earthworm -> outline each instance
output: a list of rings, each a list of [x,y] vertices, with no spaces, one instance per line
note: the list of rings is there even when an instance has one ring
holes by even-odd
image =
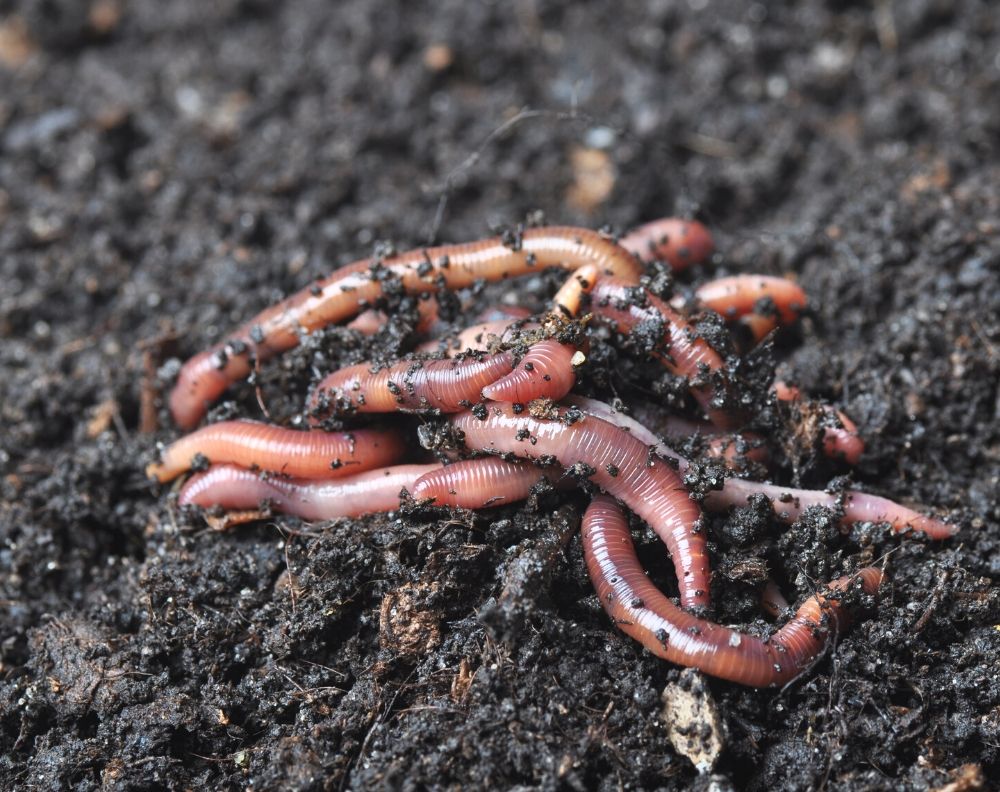
[[[584,354],[571,345],[560,343],[554,339],[546,339],[533,344],[511,373],[483,389],[482,393],[487,398],[496,401],[526,404],[538,398],[560,399],[569,393],[575,383],[575,365],[583,364]],[[584,297],[594,286],[600,273],[595,265],[586,265],[570,275],[553,298],[548,323],[558,325],[578,315]]]
[[[476,323],[457,332],[424,342],[416,347],[416,352],[437,353],[449,356],[466,351],[487,351],[490,336],[495,336],[499,339],[507,339],[517,326],[532,315],[530,310],[518,307],[497,305],[485,309],[477,316]],[[523,329],[529,329],[538,325],[523,323]]]
[[[697,221],[674,218],[664,218],[638,226],[627,233],[619,239],[619,244],[646,263],[656,260],[666,261],[676,273],[681,271],[710,257],[714,251],[714,242],[710,233],[704,225]]]
[[[665,436],[680,439],[698,434],[709,438],[707,453],[730,462],[737,462],[742,457],[763,463],[767,462],[769,455],[766,447],[758,445],[760,438],[753,434],[719,435],[716,427],[705,422],[691,420],[671,415],[658,418],[658,427]],[[571,394],[563,399],[562,403],[576,406],[588,413],[623,428],[652,448],[661,456],[683,461],[686,470],[688,462],[663,443],[659,436],[635,418],[616,410],[609,405],[598,400]],[[746,449],[741,451],[740,440],[745,441]]]
[[[486,398],[525,404],[539,398],[560,399],[568,393],[575,381],[573,362],[576,349],[549,338],[532,345],[517,364],[513,352],[507,351],[481,357],[475,356],[462,359],[448,359],[403,361],[374,371],[368,363],[350,366],[327,375],[317,386],[310,399],[309,413],[323,415],[327,406],[364,413],[385,413],[402,409],[453,413],[472,406]]]
[[[936,540],[949,538],[957,531],[956,527],[918,513],[888,499],[854,490],[847,490],[840,496],[822,491],[790,488],[732,477],[726,479],[721,490],[712,492],[705,498],[704,507],[714,511],[723,511],[734,506],[745,506],[753,494],[762,494],[770,500],[778,519],[790,523],[798,519],[808,507],[819,506],[843,512],[842,522],[848,524],[858,522],[887,522],[896,533],[912,531]],[[661,456],[674,460],[681,474],[686,473],[690,466],[689,461],[662,443],[654,433],[638,421],[602,402],[574,396],[571,401],[589,414],[620,427]]]
[[[551,475],[530,464],[506,461],[498,457],[483,457],[453,463],[424,474],[414,483],[412,494],[415,500],[433,499],[435,505],[471,509],[476,509],[506,504],[526,499],[535,485],[542,479]]]
[[[384,281],[396,278],[408,293],[427,293],[442,288],[457,289],[471,286],[478,280],[498,281],[550,267],[560,267],[571,270],[594,263],[601,272],[636,283],[642,270],[635,258],[615,242],[590,229],[567,227],[547,227],[526,230],[517,236],[414,250],[380,260],[362,260],[347,266],[258,314],[227,339],[185,362],[169,400],[174,419],[181,428],[190,429],[204,416],[206,405],[219,397],[229,385],[252,372],[251,355],[258,363],[298,344],[300,332],[311,332],[324,326],[351,318],[382,295]]]
[[[457,353],[473,351],[486,351],[492,337],[502,341],[510,340],[511,335],[515,329],[511,324],[511,319],[500,319],[486,322],[481,322],[466,328],[453,335],[427,341],[422,343],[415,348],[417,352],[433,354],[441,353],[447,356],[453,356]],[[525,324],[524,329],[531,329],[538,326]]]
[[[491,355],[451,359],[402,361],[376,371],[367,363],[346,367],[326,376],[314,390],[310,399],[309,412],[322,414],[327,405],[367,413],[385,413],[401,409],[456,412],[482,401],[482,389],[512,372],[515,356],[509,351]]]
[[[648,291],[612,279],[601,277],[592,291],[592,309],[594,313],[612,322],[620,333],[631,333],[638,327],[655,332],[655,346],[649,352],[671,372],[687,377],[690,381],[692,394],[715,425],[727,427],[733,423],[733,418],[717,404],[717,393],[709,380],[712,372],[722,372],[724,365],[722,357],[703,339],[699,337],[691,324],[674,309]]]
[[[336,478],[390,464],[405,454],[405,444],[398,431],[363,429],[346,432],[301,431],[245,420],[232,420],[208,425],[172,443],[163,452],[160,460],[147,466],[146,475],[161,482],[169,481],[190,468],[193,459],[200,454],[213,464],[232,463],[245,468],[256,468],[302,478]]]
[[[538,398],[562,399],[569,392],[575,383],[574,361],[577,355],[583,356],[573,346],[560,343],[554,339],[547,339],[532,345],[510,373],[482,389],[482,396],[495,401],[527,404]]]
[[[439,319],[439,305],[433,295],[423,295],[417,302],[417,325],[413,328],[415,332],[422,335],[430,332]],[[383,311],[375,309],[369,309],[362,312],[345,326],[349,329],[356,330],[364,335],[373,335],[386,325],[389,317]]]
[[[790,605],[773,579],[768,578],[761,592],[761,607],[770,615],[776,618],[789,609]]]
[[[513,353],[505,352],[462,360],[404,361],[380,370],[375,370],[365,363],[336,371],[324,378],[314,392],[311,403],[314,409],[321,406],[322,399],[329,396],[360,412],[389,412],[399,408],[454,412],[486,398],[525,404],[539,398],[562,399],[575,384],[575,348],[552,339],[545,339],[532,344],[522,359],[516,362]],[[555,296],[548,322],[560,324],[575,316],[585,293],[593,287],[598,275],[598,267],[589,263],[569,277]]]
[[[463,432],[467,448],[519,456],[541,462],[559,464],[580,476],[589,478],[606,492],[621,499],[633,511],[646,521],[666,545],[672,557],[677,574],[681,601],[685,607],[710,604],[710,569],[705,537],[700,526],[700,508],[691,501],[683,484],[672,468],[650,451],[647,445],[611,423],[593,417],[571,424],[566,414],[563,420],[545,420],[518,413],[511,404],[489,404],[488,415],[481,420],[470,413],[463,413],[451,418],[452,425]]]
[[[854,575],[839,578],[827,586],[828,595],[814,594],[799,607],[792,619],[767,639],[736,631],[694,616],[677,607],[650,581],[638,560],[627,522],[621,510],[611,498],[599,496],[592,502],[583,519],[582,536],[587,567],[602,606],[618,627],[658,656],[680,665],[697,668],[707,674],[749,686],[761,687],[787,684],[808,669],[824,650],[830,636],[846,625],[849,616],[835,597],[859,586],[868,596],[876,593],[883,579],[881,571],[872,567],[863,568]]]
[[[850,465],[856,465],[864,451],[865,444],[859,433],[856,425],[846,414],[828,405],[820,405],[826,421],[836,425],[823,427],[822,449],[826,456],[836,459],[842,459]],[[777,399],[786,402],[798,402],[802,395],[799,388],[776,379],[773,389]]]
[[[769,499],[779,520],[790,523],[800,518],[807,508],[818,506],[843,512],[842,522],[846,524],[861,522],[888,523],[894,532],[901,533],[912,531],[936,540],[947,539],[955,534],[957,527],[924,515],[886,498],[854,490],[848,490],[839,495],[821,491],[792,488],[729,477],[721,490],[710,493],[703,502],[706,508],[717,511],[747,504],[752,495],[761,494]]]
[[[754,341],[758,342],[778,326],[786,326],[796,322],[807,305],[807,297],[803,289],[795,282],[785,278],[762,275],[743,274],[712,280],[698,287],[695,293],[696,301],[701,307],[714,310],[728,320],[738,320],[749,329]]]
[[[192,477],[181,489],[178,501],[181,506],[192,504],[204,507],[221,507],[228,510],[254,509],[267,502],[277,511],[312,521],[333,519],[339,517],[356,517],[375,512],[391,511],[399,507],[401,489],[411,490],[417,479],[439,467],[438,462],[433,464],[403,465],[367,471],[334,481],[322,481],[302,479],[266,478],[255,472],[231,465],[218,465]]]

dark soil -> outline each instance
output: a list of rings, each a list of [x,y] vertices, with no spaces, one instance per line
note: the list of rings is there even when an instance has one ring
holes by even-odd
[[[989,2],[808,0],[789,8],[735,0],[674,2],[265,2],[261,0],[0,0],[0,747],[2,789],[333,789],[451,787],[590,788],[973,789],[1000,773],[1000,389],[1000,23]],[[185,359],[281,295],[391,239],[399,246],[479,238],[538,210],[550,221],[622,228],[665,214],[697,214],[715,231],[721,254],[704,272],[796,273],[813,300],[813,312],[774,350],[783,370],[812,394],[844,405],[869,443],[854,481],[883,495],[933,508],[963,526],[955,540],[933,545],[864,525],[843,537],[822,513],[786,530],[756,512],[711,522],[719,620],[763,628],[751,585],[766,561],[793,596],[885,553],[892,586],[811,672],[782,692],[708,682],[727,734],[712,780],[672,748],[659,713],[661,692],[679,673],[616,630],[593,597],[575,532],[585,499],[559,492],[481,515],[418,512],[307,527],[282,517],[218,534],[143,479],[142,466],[175,432],[150,400]],[[277,417],[297,410],[316,368],[397,351],[390,333],[368,342],[335,330],[262,372],[262,397]],[[627,346],[597,345],[586,388],[648,398],[656,376]],[[775,477],[821,488],[845,470],[791,444]],[[606,158],[615,183],[603,202],[578,188],[575,171]],[[642,554],[665,587],[670,566],[649,534],[640,533]],[[223,412],[259,417],[254,389],[243,385]]]

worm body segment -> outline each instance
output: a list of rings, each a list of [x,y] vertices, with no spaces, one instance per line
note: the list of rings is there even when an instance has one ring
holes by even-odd
[[[699,524],[700,510],[689,498],[687,491],[676,473],[645,444],[614,425],[596,418],[590,418],[571,424],[556,420],[544,420],[516,413],[511,405],[493,404],[485,421],[466,412],[451,419],[454,426],[464,433],[466,445],[471,449],[511,454],[537,461],[551,461],[589,478],[609,494],[619,498],[633,511],[645,520],[667,546],[677,573],[681,602],[686,607],[710,604],[710,569],[705,537]]]
[[[316,388],[311,399],[311,410],[322,412],[324,399],[332,401],[333,405],[365,413],[393,412],[401,408],[413,410],[439,410],[446,413],[456,412],[481,401],[483,388],[511,373],[513,366],[513,355],[509,352],[501,352],[493,355],[453,359],[403,361],[375,371],[367,363],[346,367],[325,377]]]
[[[412,493],[415,500],[433,499],[435,505],[471,509],[476,509],[502,505],[526,499],[535,485],[546,476],[544,472],[529,464],[506,461],[497,457],[485,457],[454,463],[427,473],[415,482]]]
[[[379,261],[362,260],[341,269],[261,313],[224,341],[185,362],[169,400],[173,417],[181,428],[190,429],[203,417],[207,405],[219,397],[230,384],[247,376],[251,370],[250,353],[261,362],[298,344],[300,334],[353,317],[382,295],[383,283],[394,278],[409,293],[430,293],[441,287],[456,289],[472,286],[477,280],[497,281],[554,266],[574,270],[591,263],[601,272],[636,283],[642,271],[634,257],[613,241],[589,229],[566,227],[550,227],[525,230],[517,239],[494,238],[477,242],[414,250]]]
[[[569,393],[575,383],[573,360],[578,351],[570,345],[562,344],[553,339],[547,339],[532,345],[524,356],[509,373],[482,389],[482,396],[496,401],[526,404],[538,398],[561,399]]]
[[[668,370],[692,380],[691,393],[715,424],[725,426],[731,425],[731,417],[714,405],[715,391],[704,379],[706,374],[722,371],[724,363],[722,357],[703,339],[698,336],[694,328],[680,313],[663,301],[644,290],[607,278],[601,278],[592,291],[592,306],[595,313],[613,323],[620,333],[631,333],[640,328],[656,336],[655,346],[650,350],[651,355],[661,361]]]
[[[199,454],[214,464],[232,463],[246,468],[252,467],[296,477],[311,478],[329,478],[340,477],[389,464],[399,459],[405,452],[405,445],[398,432],[383,430],[356,430],[347,432],[299,431],[251,421],[235,420],[208,425],[176,441],[166,448],[160,460],[146,467],[147,476],[162,482],[171,480],[190,468],[193,459]]]
[[[676,273],[710,258],[715,248],[713,238],[707,228],[697,221],[674,218],[664,218],[638,226],[620,238],[619,244],[645,262],[660,260],[666,261]]]
[[[847,491],[840,496],[822,491],[791,488],[732,477],[726,479],[721,490],[709,494],[703,503],[707,509],[718,511],[735,506],[745,506],[753,495],[762,494],[770,500],[778,518],[785,522],[794,522],[810,507],[817,506],[838,510],[843,509],[843,522],[887,522],[896,533],[911,531],[923,534],[932,539],[945,539],[955,534],[956,528],[939,520],[924,515],[888,499],[854,490]],[[572,402],[588,413],[616,425],[655,450],[658,455],[674,460],[681,474],[688,470],[690,462],[661,442],[654,433],[638,421],[600,401],[573,396]]]
[[[216,506],[229,510],[255,509],[266,502],[278,511],[312,521],[333,519],[339,517],[356,517],[376,512],[392,511],[399,506],[402,489],[412,490],[415,480],[440,466],[436,463],[425,465],[403,465],[368,471],[334,481],[323,481],[275,478],[263,478],[257,473],[231,465],[214,466],[206,472],[196,474],[181,488],[178,505],[197,505],[206,508]]]
[[[807,306],[807,297],[803,289],[795,282],[785,278],[762,275],[743,274],[715,279],[697,288],[696,297],[700,304],[730,319],[738,319],[758,313],[761,300],[768,300],[777,321],[784,325],[793,324]]]
[[[708,674],[749,686],[761,687],[785,684],[806,671],[825,649],[829,637],[846,624],[848,616],[836,599],[822,593],[811,596],[799,607],[792,619],[767,640],[743,633],[696,617],[677,607],[650,581],[637,558],[627,522],[620,508],[609,497],[597,497],[584,515],[582,534],[586,562],[591,579],[604,609],[620,629],[641,643],[654,654],[677,664],[696,668]],[[832,594],[844,593],[856,585],[869,595],[877,592],[882,580],[882,572],[870,567],[860,570],[856,575],[839,578],[825,588]]]
[[[917,512],[886,498],[854,490],[845,491],[841,496],[821,491],[792,488],[729,477],[720,491],[709,493],[704,502],[707,509],[722,510],[734,506],[745,506],[753,495],[762,494],[770,500],[778,519],[790,523],[800,518],[807,508],[817,506],[843,511],[842,521],[847,524],[859,522],[888,523],[894,532],[901,533],[912,531],[936,540],[946,539],[954,535],[956,527]]]

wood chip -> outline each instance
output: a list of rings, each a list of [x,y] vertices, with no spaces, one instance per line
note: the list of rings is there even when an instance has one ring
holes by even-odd
[[[21,17],[14,15],[0,21],[0,64],[11,69],[15,69],[23,65],[37,51],[37,47],[28,34],[26,25]]]
[[[576,147],[571,151],[570,159],[574,180],[567,190],[566,201],[573,207],[587,213],[592,213],[610,197],[616,181],[616,174],[614,166],[608,154],[601,150],[593,148]]]
[[[420,583],[412,584],[408,583],[384,596],[380,611],[380,645],[403,655],[417,656],[425,654],[440,644],[442,635],[440,612],[427,608],[426,601],[438,591],[439,584],[434,582],[428,584]]]
[[[667,685],[661,696],[664,706],[660,716],[667,726],[669,739],[677,752],[689,759],[701,774],[711,771],[724,748],[724,731],[717,707],[707,685],[704,675],[693,669],[685,669],[681,673],[679,682]]]
[[[937,788],[932,792],[971,792],[985,788],[985,781],[981,767],[977,764],[968,763],[960,766],[953,773],[956,780]]]
[[[87,425],[86,434],[89,439],[95,439],[110,427],[118,408],[116,400],[110,399],[100,403],[93,409],[93,413]]]

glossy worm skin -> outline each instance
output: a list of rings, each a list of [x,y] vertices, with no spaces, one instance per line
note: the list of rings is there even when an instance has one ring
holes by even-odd
[[[620,411],[616,410],[610,405],[604,402],[586,397],[573,395],[564,400],[567,404],[574,405],[589,415],[612,424],[627,432],[661,457],[674,460],[681,472],[685,472],[689,465],[688,461],[664,443],[654,432],[634,418]]]
[[[532,489],[541,479],[553,476],[529,464],[508,461],[495,457],[484,457],[454,463],[425,474],[415,482],[412,493],[415,500],[433,499],[434,505],[469,509],[477,509],[501,505],[527,499]]]
[[[704,452],[709,456],[724,460],[732,466],[741,463],[747,459],[765,464],[769,459],[768,449],[763,445],[760,436],[749,432],[729,434],[720,434],[718,428],[707,422],[693,420],[674,415],[667,415],[659,418],[657,424],[657,430],[665,436],[677,440],[683,440],[695,436],[703,437],[707,442]]]
[[[710,493],[703,502],[706,509],[722,511],[735,506],[745,506],[753,495],[762,494],[770,500],[778,519],[790,523],[798,519],[808,507],[818,506],[844,512],[842,522],[849,524],[857,522],[887,522],[896,533],[915,532],[936,540],[947,539],[957,531],[956,527],[922,514],[885,498],[854,490],[845,491],[842,496],[822,491],[791,488],[733,477],[725,479],[722,490]],[[661,442],[653,432],[633,418],[613,409],[610,405],[596,400],[572,397],[572,402],[589,414],[616,425],[663,457],[675,460],[681,475],[688,470],[690,462]]]
[[[635,284],[641,275],[641,266],[631,254],[611,240],[592,230],[572,227],[547,227],[526,230],[515,240],[496,238],[475,242],[414,250],[376,262],[366,259],[347,266],[264,311],[231,335],[228,340],[196,355],[184,364],[170,398],[170,408],[178,426],[189,430],[203,417],[207,405],[217,399],[230,384],[247,376],[251,371],[250,353],[260,362],[299,344],[299,334],[351,318],[380,297],[386,277],[398,278],[405,291],[415,294],[432,292],[440,288],[458,289],[471,286],[478,280],[499,281],[553,266],[573,270],[592,263],[601,272]]]
[[[710,257],[715,249],[713,238],[707,228],[697,221],[674,218],[663,218],[639,226],[627,233],[618,240],[620,245],[637,256],[646,263],[656,260],[666,261],[675,272],[679,272]]]
[[[510,373],[482,389],[482,396],[495,401],[527,404],[536,399],[547,398],[558,401],[567,395],[575,383],[574,356],[578,354],[576,348],[548,338],[532,345]]]
[[[439,320],[439,307],[436,299],[431,295],[423,295],[426,299],[422,298],[417,301],[417,314],[418,320],[414,330],[417,334],[425,334],[430,332]],[[373,335],[387,324],[389,317],[382,311],[375,309],[369,309],[362,312],[345,326],[349,329],[353,329],[364,335]]]
[[[860,436],[856,425],[846,414],[828,405],[822,405],[827,421],[835,425],[824,427],[822,446],[824,454],[835,459],[842,459],[850,465],[856,465],[865,449],[864,441]],[[801,394],[799,388],[779,380],[774,383],[774,393],[779,401],[796,402],[800,400]]]
[[[785,278],[747,274],[721,278],[710,281],[697,288],[695,294],[697,302],[704,308],[712,309],[729,320],[740,320],[750,329],[755,341],[759,341],[776,327],[790,325],[797,321],[807,305],[807,297],[803,289],[796,283]],[[775,312],[767,313],[758,311],[762,300],[768,300]]]
[[[663,328],[663,336],[656,349],[651,351],[652,356],[661,361],[668,370],[692,381],[691,393],[714,423],[729,428],[733,418],[713,404],[716,394],[711,386],[704,381],[705,373],[720,372],[724,365],[722,358],[705,340],[697,336],[696,331],[682,315],[663,301],[646,291],[609,278],[600,278],[592,292],[592,311],[612,323],[622,334],[631,333],[638,325]]]
[[[367,471],[334,481],[274,478],[262,478],[258,473],[232,465],[220,465],[191,477],[180,490],[178,505],[197,505],[205,508],[220,507],[229,510],[255,509],[266,502],[276,511],[312,521],[327,520],[342,517],[357,517],[376,512],[392,511],[399,507],[401,490],[412,490],[417,479],[441,466],[437,463],[421,465],[403,465]]]
[[[726,479],[722,490],[710,493],[704,501],[705,507],[712,510],[723,510],[735,506],[745,506],[752,495],[761,494],[770,500],[777,518],[789,524],[800,518],[807,508],[818,506],[843,512],[842,523],[849,524],[861,522],[887,523],[895,533],[914,532],[935,540],[947,539],[955,534],[957,527],[924,515],[886,498],[854,490],[845,491],[841,496],[821,491],[792,488],[734,478]]]
[[[581,472],[606,492],[618,498],[649,524],[669,549],[677,575],[681,601],[685,607],[710,605],[710,570],[705,537],[699,524],[700,510],[690,499],[681,480],[669,465],[651,453],[648,446],[613,424],[591,417],[571,424],[558,420],[545,420],[517,413],[511,405],[491,404],[483,421],[467,412],[451,418],[452,425],[462,432],[468,449],[513,455],[537,461],[550,461],[572,470],[585,466]]]
[[[761,591],[761,608],[772,617],[777,618],[790,608],[789,603],[773,579],[769,578]]]
[[[786,684],[805,672],[826,648],[829,638],[847,624],[847,614],[833,595],[842,594],[856,587],[871,595],[877,593],[883,577],[879,569],[870,567],[862,569],[855,575],[839,578],[825,588],[830,594],[814,594],[800,606],[791,620],[767,639],[739,632],[691,615],[675,605],[650,581],[638,560],[625,516],[611,497],[596,497],[585,514],[582,527],[583,546],[588,570],[602,606],[618,627],[659,657],[681,665],[696,668],[707,674],[749,686],[764,687]]]
[[[397,431],[364,429],[342,432],[301,431],[245,420],[234,420],[208,425],[174,442],[164,450],[159,461],[146,466],[146,475],[161,482],[169,481],[189,469],[194,458],[200,454],[213,464],[231,463],[246,468],[256,468],[295,477],[312,478],[336,478],[391,464],[403,456],[407,447]]]
[[[402,362],[376,371],[363,364],[342,369],[325,377],[314,392],[311,404],[313,411],[321,410],[324,398],[331,399],[339,406],[361,412],[388,412],[400,408],[415,410],[437,410],[447,413],[455,412],[479,402],[482,398],[526,404],[538,398],[561,399],[575,385],[574,357],[577,349],[552,339],[545,339],[532,345],[521,360],[516,362],[513,353],[505,352],[462,360],[439,360]],[[596,282],[599,270],[591,263],[570,276],[554,298],[552,322],[564,322],[577,314],[583,296]]]
[[[322,414],[328,405],[340,410],[350,410],[363,413],[386,413],[402,409],[451,413],[467,408],[481,401],[483,388],[496,382],[512,372],[515,358],[510,351],[491,355],[452,359],[404,361],[373,371],[368,363],[346,367],[326,376],[314,390],[310,400],[310,413]]]
[[[517,364],[513,352],[503,352],[483,357],[402,362],[373,372],[368,363],[347,367],[325,377],[316,388],[310,401],[310,413],[323,414],[325,405],[363,413],[383,413],[401,409],[455,413],[485,399],[526,403],[539,398],[560,399],[567,394],[576,380],[573,365],[574,348],[550,339],[533,344]]]
[[[437,353],[446,356],[452,357],[463,352],[474,351],[487,351],[492,336],[501,341],[509,341],[517,325],[512,324],[530,316],[530,312],[526,311],[507,316],[501,314],[498,319],[492,310],[487,314],[492,318],[484,319],[481,314],[476,324],[455,333],[423,342],[416,347],[416,351],[431,354]],[[537,324],[524,322],[522,326],[524,330],[537,328]]]
[[[695,434],[705,436],[710,440],[705,453],[731,463],[739,461],[741,456],[764,464],[769,458],[767,448],[756,444],[760,439],[753,435],[719,435],[716,427],[707,423],[670,415],[658,419],[658,428],[664,436],[682,440]],[[563,399],[563,403],[573,405],[590,414],[614,424],[628,431],[635,437],[654,449],[660,456],[677,460],[686,470],[688,462],[662,442],[658,434],[636,419],[615,409],[608,404],[591,398],[574,395],[570,395]],[[739,447],[741,440],[748,447],[743,452]]]

